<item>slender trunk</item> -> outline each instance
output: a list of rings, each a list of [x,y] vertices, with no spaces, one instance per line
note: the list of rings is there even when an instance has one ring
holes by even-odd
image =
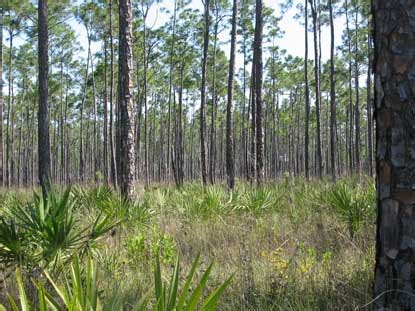
[[[333,182],[337,181],[336,180],[336,167],[335,163],[336,159],[335,149],[336,141],[336,131],[335,127],[336,121],[336,113],[335,90],[334,67],[334,32],[333,11],[333,7],[332,0],[329,0],[328,3],[329,3],[330,25],[331,46],[330,51],[330,153],[331,173],[331,177]]]
[[[313,22],[314,44],[314,53],[315,63],[314,65],[315,81],[316,87],[315,85],[316,118],[316,132],[317,138],[316,145],[317,143],[316,149],[317,147],[316,154],[316,168],[318,177],[322,178],[322,169],[323,171],[322,162],[321,134],[321,126],[320,122],[321,118],[320,114],[321,104],[320,100],[321,96],[320,87],[319,61],[318,40],[317,10],[315,0],[309,0],[312,12]]]
[[[205,0],[204,7],[204,39],[203,50],[202,65],[201,88],[201,94],[200,117],[200,154],[202,182],[205,187],[207,180],[207,173],[206,150],[206,126],[205,115],[206,93],[206,72],[208,52],[209,40],[210,17],[209,14],[210,0]]]
[[[103,140],[104,138],[103,145],[104,143],[103,150],[103,157],[104,157],[103,161],[104,179],[107,186],[109,183],[109,174],[110,176],[108,161],[108,104],[108,87],[107,72],[108,62],[107,39],[105,36],[104,41],[104,89],[103,110],[104,114],[103,133]]]
[[[114,102],[113,104],[114,98],[114,79],[115,81],[114,74],[115,76],[114,67],[114,58],[115,58],[113,38],[112,19],[112,0],[109,0],[109,24],[110,46],[111,68],[110,85],[110,113],[109,128],[110,150],[111,179],[113,184],[115,188],[118,188],[118,176],[116,162],[115,144],[114,137]]]
[[[238,12],[237,4],[237,0],[233,0],[232,20],[231,39],[230,56],[229,67],[228,84],[226,124],[226,162],[227,182],[229,189],[233,190],[234,186],[235,173],[234,156],[234,149],[233,116],[233,96],[234,80],[235,62],[236,44],[237,10]]]
[[[360,111],[359,88],[359,73],[358,50],[358,9],[356,6],[355,19],[355,47],[354,45],[355,53],[355,97],[355,154],[355,158],[357,174],[360,174],[361,170],[360,153],[361,153],[360,132]]]
[[[263,0],[256,0],[256,12],[255,27],[254,50],[255,78],[255,86],[254,88],[256,104],[256,179],[257,185],[261,185],[264,178],[264,134],[263,113],[262,90],[263,69],[262,58],[262,47],[263,25],[263,19],[262,15],[263,7]]]
[[[39,179],[44,195],[46,195],[50,188],[50,152],[49,129],[48,97],[48,7],[47,0],[39,0],[38,5],[38,53],[39,75],[38,79],[39,83],[39,99],[38,122],[38,144],[39,166]]]
[[[86,69],[85,73],[83,91],[83,95],[80,108],[80,123],[79,146],[79,179],[82,184],[84,182],[85,174],[85,167],[84,144],[84,113],[85,103],[87,96],[87,86],[89,70],[90,50],[89,46],[90,44],[90,40],[89,33],[87,30],[88,40],[88,49]]]
[[[348,46],[348,59],[349,57],[348,66],[348,93],[349,97],[348,114],[348,131],[347,136],[349,137],[349,141],[347,146],[348,150],[348,159],[349,173],[352,174],[354,169],[353,160],[353,116],[352,118],[353,113],[352,92],[352,73],[351,52],[352,54],[351,47],[351,35],[349,25],[348,4],[348,0],[346,0],[345,3],[346,25],[346,29]]]
[[[310,117],[310,102],[308,74],[308,0],[305,0],[305,55],[304,68],[305,90],[305,140],[304,147],[305,145],[304,156],[305,174],[307,179],[309,179],[310,172],[309,163],[309,143],[310,137],[309,139]]]
[[[216,10],[216,20],[214,28],[214,38],[213,51],[212,86],[212,97],[211,118],[210,145],[209,178],[211,184],[214,184],[215,180],[216,162],[216,143],[215,139],[216,135],[216,51],[217,47],[218,25],[219,21],[218,17],[218,13]]]
[[[10,138],[11,134],[10,133],[12,127],[13,103],[13,53],[12,55],[13,47],[13,33],[11,29],[9,32],[9,38],[10,42],[9,49],[9,64],[8,87],[8,99],[7,116],[7,120],[6,129],[7,127],[6,136],[6,157],[5,161],[6,169],[6,183],[7,187],[11,187],[10,167],[11,167],[10,163],[12,155],[10,151],[11,147]]]
[[[169,73],[169,84],[168,107],[168,113],[167,136],[167,179],[171,179],[171,171],[170,167],[171,155],[170,144],[171,146],[171,103],[173,78],[173,74],[174,66],[173,61],[175,41],[176,22],[177,6],[177,2],[178,1],[174,0],[174,10],[172,30],[172,39],[170,48]]]
[[[368,166],[369,176],[373,176],[373,144],[372,135],[373,137],[372,130],[373,126],[372,117],[372,87],[371,81],[372,61],[372,53],[371,40],[370,33],[368,33],[368,58],[367,81],[367,133],[368,137],[367,144],[367,148]],[[368,20],[368,29],[370,29],[370,23]]]
[[[147,32],[146,25],[146,21],[147,11],[144,15],[143,30],[143,64],[144,68],[143,75],[143,89],[144,111],[144,160],[145,182],[145,186],[148,187],[149,183],[149,171],[148,146],[147,123],[147,116],[148,112],[147,101],[147,71],[148,67],[147,56],[147,49],[146,30]]]

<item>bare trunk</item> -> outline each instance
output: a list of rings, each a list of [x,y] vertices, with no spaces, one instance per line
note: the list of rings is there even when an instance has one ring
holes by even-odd
[[[39,99],[38,122],[38,144],[39,166],[39,180],[44,194],[46,195],[50,188],[50,152],[49,129],[48,95],[48,9],[47,0],[39,0],[38,5],[38,52],[39,74],[38,80],[39,82]]]
[[[134,132],[134,112],[132,92],[132,84],[133,86],[132,75],[133,64],[132,55],[132,23],[131,0],[119,0],[119,65],[118,88],[118,101],[120,121],[116,123],[120,128],[120,189],[122,194],[125,198],[132,199],[135,194],[135,163]]]
[[[412,12],[414,8],[410,5],[402,5],[402,1],[394,0],[373,0],[375,61],[374,66],[375,75],[376,131],[377,150],[376,154],[377,204],[378,215],[377,220],[376,257],[373,304],[375,310],[414,310],[415,306],[413,277],[415,269],[413,258],[415,252],[414,235],[415,219],[414,214],[415,202],[414,179],[415,164],[414,157],[415,134],[413,124],[413,107],[415,100],[411,87],[415,73],[412,65],[415,60],[415,37]]]
[[[233,115],[233,96],[234,80],[235,62],[236,44],[237,10],[238,12],[237,4],[237,0],[233,0],[232,22],[231,37],[230,58],[229,65],[228,86],[226,118],[226,162],[227,182],[229,189],[233,190],[234,186],[235,173],[234,156],[234,150]]]

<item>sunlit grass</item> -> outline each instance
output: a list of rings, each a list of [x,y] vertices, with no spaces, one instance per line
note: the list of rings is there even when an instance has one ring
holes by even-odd
[[[239,183],[233,192],[229,193],[224,185],[210,186],[204,189],[199,184],[189,183],[179,189],[169,186],[151,187],[140,195],[136,202],[125,202],[113,190],[104,187],[94,188],[77,188],[72,191],[77,203],[74,214],[81,228],[99,214],[110,215],[120,224],[104,236],[91,253],[99,275],[100,300],[104,303],[115,299],[132,306],[154,286],[154,260],[159,254],[164,279],[168,280],[176,260],[179,256],[182,272],[180,278],[190,271],[195,258],[200,254],[202,268],[195,274],[199,278],[211,262],[215,263],[206,290],[212,291],[234,273],[233,279],[219,303],[219,310],[351,310],[370,301],[374,254],[375,189],[370,179],[361,184],[352,179],[342,180],[335,185],[322,181],[305,182],[299,179],[287,178],[277,183],[269,183],[260,188]],[[14,202],[26,202],[31,200],[31,193],[19,192],[0,194],[1,213]],[[12,275],[7,281],[9,290],[16,295],[17,291]]]

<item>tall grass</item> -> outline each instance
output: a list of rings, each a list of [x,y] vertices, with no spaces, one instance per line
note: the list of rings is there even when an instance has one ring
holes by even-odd
[[[207,270],[210,279],[200,293],[198,307],[203,306],[202,298],[206,298],[233,274],[232,280],[221,299],[217,301],[219,310],[349,310],[365,304],[370,299],[374,252],[375,192],[373,182],[368,180],[361,184],[349,179],[340,181],[334,185],[324,181],[306,182],[300,179],[287,178],[277,183],[271,183],[257,189],[240,183],[230,194],[223,185],[208,186],[204,189],[198,184],[186,184],[179,189],[166,186],[150,188],[139,196],[137,202],[126,202],[110,188],[74,188],[68,197],[70,217],[74,232],[85,230],[89,235],[97,219],[108,221],[107,230],[88,243],[88,252],[75,247],[66,249],[67,244],[59,244],[59,258],[74,258],[81,255],[80,266],[81,274],[88,269],[88,258],[92,258],[98,276],[99,302],[114,311],[121,305],[130,309],[143,297],[149,297],[147,308],[161,308],[155,310],[169,310],[177,285],[186,287],[186,276],[193,275],[190,287],[194,291]],[[5,223],[6,235],[14,242],[13,229],[17,237],[26,230],[21,219],[11,213],[15,205],[24,211],[39,208],[29,194],[15,194],[12,199],[6,195],[0,195],[0,203],[3,207],[0,214]],[[41,265],[56,283],[64,284],[66,273],[59,273],[55,281],[50,265]],[[19,296],[13,272],[7,283],[9,293],[14,297]],[[58,260],[62,271],[69,271],[72,261]],[[14,262],[14,266],[21,266],[17,259],[10,260],[0,252],[1,260]],[[9,242],[3,239],[0,243],[0,249],[5,252]],[[27,285],[31,276],[23,271],[22,280]],[[193,273],[194,259],[201,254],[197,269]],[[177,261],[179,256],[181,273],[177,273]],[[36,256],[46,246],[37,246]],[[209,262],[215,262],[215,269],[209,269]],[[40,260],[34,257],[33,262],[37,264]],[[63,194],[58,196],[60,202]]]

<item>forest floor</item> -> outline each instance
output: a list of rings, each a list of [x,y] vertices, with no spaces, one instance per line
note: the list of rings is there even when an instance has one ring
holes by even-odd
[[[180,257],[183,276],[189,269],[199,253],[203,270],[198,272],[198,277],[210,262],[214,262],[214,268],[208,283],[208,288],[213,289],[234,273],[233,279],[219,303],[219,310],[354,310],[365,305],[371,300],[374,259],[375,215],[375,188],[370,178],[361,182],[351,179],[343,179],[335,185],[324,181],[305,182],[299,179],[286,178],[280,182],[266,185],[258,189],[239,183],[231,196],[224,185],[210,186],[204,190],[199,184],[187,184],[179,190],[173,187],[155,185],[140,194],[134,210],[127,219],[104,237],[94,254],[98,269],[101,301],[109,301],[115,296],[121,297],[125,304],[132,303],[153,287],[153,270],[155,254],[159,253],[162,267],[167,280],[172,272],[176,257]],[[115,194],[105,187],[91,188],[73,188],[84,208],[76,210],[78,222],[84,222],[99,209],[109,209],[108,197]],[[12,196],[21,200],[32,197],[28,192],[17,192]],[[2,196],[3,205],[11,201],[10,194]]]

